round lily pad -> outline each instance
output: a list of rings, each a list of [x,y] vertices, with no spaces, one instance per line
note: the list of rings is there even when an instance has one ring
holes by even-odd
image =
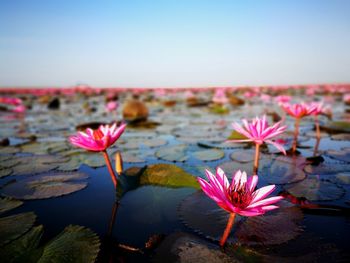
[[[250,162],[254,161],[255,155],[255,150],[251,150],[241,149],[242,150],[237,150],[234,152],[230,154],[230,158],[235,161],[242,163]]]
[[[23,213],[9,216],[0,218],[0,247],[19,237],[29,230],[33,225],[36,219],[36,215],[32,212],[25,212],[27,213]]]
[[[0,178],[5,177],[9,175],[13,172],[11,168],[3,168],[5,169],[0,169]]]
[[[80,180],[88,178],[88,175],[81,173],[75,172],[77,173],[62,173],[42,174],[34,176],[27,177],[21,180],[16,181],[8,183],[3,189],[3,194],[7,196],[13,197],[19,199],[29,200],[34,199],[44,199],[49,198],[56,197],[69,194],[81,190],[87,186],[87,182],[78,181]]]
[[[236,215],[233,229],[228,241],[245,245],[275,245],[284,243],[295,238],[301,233],[302,229],[299,224],[303,218],[303,214],[299,208],[290,205],[286,202],[278,202],[280,208],[260,216],[250,217],[243,217]],[[185,224],[196,232],[208,238],[219,241],[226,227],[229,213],[217,206],[218,205],[201,191],[193,194],[183,200],[178,209],[181,219]]]
[[[143,158],[139,157],[137,152],[126,151],[122,153],[122,156],[123,162],[128,163],[142,163],[146,161]]]
[[[210,149],[206,150],[203,150],[194,152],[193,155],[196,159],[203,161],[213,161],[221,159],[225,156],[225,154],[222,150],[216,149]]]
[[[18,153],[22,150],[18,147],[14,146],[7,146],[3,147],[0,147],[0,154],[13,154]]]
[[[349,133],[350,131],[350,123],[346,121],[330,121],[330,122],[323,124],[320,125],[321,129],[326,131],[329,132],[347,133]]]
[[[334,140],[346,141],[350,141],[350,133],[342,133],[338,134],[335,134],[331,135],[331,139]]]
[[[338,160],[345,162],[350,162],[350,151],[340,150],[341,151],[329,150],[325,152],[327,153],[326,154],[332,158]]]
[[[180,162],[184,162],[188,159],[187,152],[186,152],[188,148],[187,145],[183,144],[179,144],[181,145],[167,146],[169,147],[163,147],[156,151],[155,155],[159,158],[167,161]]]
[[[4,246],[0,248],[0,252],[2,259],[2,261],[10,263],[15,262],[28,262],[28,257],[27,257],[29,253],[35,253],[34,251],[38,246],[43,233],[43,227],[42,225],[34,227],[26,233],[19,238]]]
[[[312,165],[309,165],[305,166],[304,171],[309,174],[313,174],[324,175],[333,174],[347,171],[349,170],[349,166],[348,165],[340,164],[335,164],[325,163],[321,163],[316,166]]]
[[[197,144],[202,147],[209,148],[227,149],[241,148],[242,146],[242,145],[237,143],[233,143],[222,141],[212,142],[214,141],[198,141],[198,143]]]
[[[70,225],[63,230],[60,234],[51,241],[44,247],[43,252],[38,262],[38,263],[55,262],[67,262],[68,259],[71,262],[81,262],[92,263],[96,260],[99,250],[100,242],[98,236],[92,231],[90,229],[79,226]]]
[[[22,205],[23,203],[22,201],[10,198],[4,197],[0,197],[0,213],[2,213],[18,207]]]
[[[335,178],[338,183],[349,185],[350,183],[350,172],[343,172],[345,173],[340,173],[335,175]]]
[[[273,184],[286,184],[293,183],[304,180],[306,176],[303,170],[299,168],[296,164],[285,162],[280,161],[278,159],[271,161],[269,166],[266,166],[259,170],[259,175],[261,175],[268,183]]]
[[[288,192],[297,197],[303,197],[311,201],[324,201],[340,199],[345,193],[345,190],[340,186],[334,183],[328,181],[322,180],[318,178],[312,177],[313,178],[308,178],[302,181],[292,185],[289,185],[286,189]]]

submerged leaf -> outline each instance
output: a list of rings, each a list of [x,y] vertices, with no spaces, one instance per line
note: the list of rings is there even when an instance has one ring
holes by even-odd
[[[27,213],[23,213],[9,216],[0,218],[0,247],[19,237],[29,230],[33,225],[35,221],[36,217],[36,215],[32,212],[25,212]]]

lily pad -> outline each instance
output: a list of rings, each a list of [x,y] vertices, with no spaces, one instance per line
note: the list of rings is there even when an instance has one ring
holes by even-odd
[[[41,224],[40,226],[34,227],[24,235],[5,246],[0,248],[0,252],[3,262],[9,262],[7,263],[16,262],[31,262],[27,256],[37,248],[43,233],[43,227]]]
[[[340,186],[334,183],[324,180],[318,178],[312,177],[313,178],[308,178],[303,181],[290,186],[286,187],[286,190],[293,195],[297,197],[303,197],[311,201],[324,201],[340,199],[345,193],[345,190]]]
[[[239,140],[246,139],[248,138],[243,135],[239,133],[235,130],[233,130],[229,137],[228,136],[227,140]]]
[[[175,165],[171,164],[154,164],[147,167],[142,174],[140,178],[140,184],[142,185],[146,184],[155,185],[160,185],[168,187],[176,187],[174,188],[183,187],[192,187],[198,189],[200,188],[198,183],[195,177],[190,174],[186,172],[181,168]]]
[[[21,180],[16,181],[8,183],[3,189],[3,194],[7,196],[13,197],[19,199],[27,200],[36,199],[44,199],[49,198],[56,197],[69,194],[83,189],[87,186],[87,182],[77,181],[88,178],[88,175],[81,173],[75,172],[77,173],[62,173],[42,174],[25,178]]]
[[[16,157],[17,161],[20,163],[13,167],[12,166],[13,171],[13,175],[36,174],[50,171],[56,169],[60,164],[61,163],[67,160],[67,158],[61,156],[47,155],[38,155],[34,156],[24,156]]]
[[[309,165],[305,166],[304,171],[309,174],[313,174],[324,175],[333,174],[342,172],[349,171],[349,165],[339,164],[321,163],[320,164],[316,166],[312,165]]]
[[[331,139],[334,140],[346,141],[350,141],[350,133],[342,133],[338,134],[335,134],[331,135]]]
[[[304,180],[306,176],[303,170],[301,169],[295,164],[280,161],[278,159],[271,161],[270,165],[259,170],[259,175],[261,175],[268,183],[273,184],[286,184],[293,183]]]
[[[286,202],[279,202],[280,208],[261,216],[251,217],[242,217],[237,214],[231,235],[228,240],[230,242],[239,243],[245,245],[275,245],[284,243],[295,238],[301,233],[302,229],[299,224],[303,218],[303,214],[299,208],[290,205]],[[181,218],[185,224],[196,232],[206,237],[216,241],[220,239],[226,227],[229,213],[217,206],[218,205],[201,191],[193,194],[184,200],[180,205],[178,210]]]
[[[180,162],[185,162],[188,158],[186,150],[188,149],[187,145],[183,144],[179,144],[181,145],[176,145],[167,147],[163,147],[156,151],[155,155],[159,158],[167,161]]]
[[[230,158],[235,161],[242,163],[245,163],[254,161],[255,155],[255,150],[248,150],[240,149],[242,150],[238,150],[230,154]]]
[[[237,143],[224,142],[220,141],[216,142],[208,141],[199,141],[197,144],[202,147],[209,148],[225,149],[229,149],[240,148],[242,147],[242,145]]]
[[[340,150],[342,151],[329,150],[325,152],[327,153],[326,154],[332,158],[335,159],[345,162],[350,162],[350,151]]]
[[[23,213],[9,216],[0,218],[0,247],[19,237],[29,230],[33,225],[36,219],[36,215],[32,212],[25,212],[27,213]]]
[[[18,147],[14,146],[7,146],[3,147],[0,147],[0,154],[13,154],[18,153],[22,150]]]
[[[22,201],[10,198],[4,197],[0,197],[0,213],[2,213],[18,207],[22,205],[23,203]]]
[[[48,262],[52,263],[67,262],[68,259],[70,263],[71,262],[81,262],[92,263],[96,260],[99,250],[100,242],[98,236],[94,232],[89,229],[79,226],[70,225],[63,230],[60,234],[51,241],[44,247],[43,252],[38,262],[39,263],[44,263]]]
[[[139,157],[137,152],[125,151],[127,152],[123,152],[122,155],[123,162],[128,163],[141,163],[145,162],[145,159],[144,159],[140,157]]]
[[[225,156],[225,154],[222,150],[216,149],[211,149],[207,150],[203,150],[194,152],[193,155],[196,159],[203,161],[213,161],[221,159]]]
[[[330,122],[323,124],[320,125],[321,129],[326,131],[329,132],[347,133],[349,133],[350,131],[350,123],[346,121],[330,121]]]
[[[343,172],[345,173],[340,173],[335,175],[335,178],[338,183],[349,185],[350,183],[350,172]]]
[[[0,169],[0,178],[5,177],[11,174],[13,171],[11,168],[3,168],[5,169]]]

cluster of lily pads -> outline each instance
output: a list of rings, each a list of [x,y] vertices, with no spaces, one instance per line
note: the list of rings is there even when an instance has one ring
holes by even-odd
[[[125,128],[125,124],[98,125],[80,132],[70,137],[70,143],[88,150],[87,152],[72,148],[63,140],[42,142],[31,139],[30,134],[21,133],[22,139],[30,141],[16,146],[5,146],[1,148],[1,164],[0,175],[4,178],[10,175],[31,174],[35,175],[19,180],[15,183],[9,181],[2,189],[2,194],[18,199],[26,200],[52,197],[55,191],[58,197],[87,187],[86,174],[79,172],[61,173],[78,169],[83,164],[93,167],[103,167],[105,161],[115,187],[125,187],[118,184],[120,174],[141,174],[140,184],[157,184],[172,187],[187,187],[200,188],[194,178],[183,170],[202,177],[204,169],[195,170],[197,165],[187,166],[182,169],[170,163],[148,165],[145,170],[122,169],[122,163],[135,164],[144,164],[149,152],[159,160],[178,164],[199,161],[208,164],[224,158],[225,154],[221,149],[236,149],[230,155],[231,159],[240,163],[236,166],[229,162],[219,165],[215,175],[207,168],[206,173],[210,183],[201,178],[197,178],[204,192],[231,215],[225,233],[220,242],[223,246],[228,236],[234,219],[236,223],[235,236],[243,244],[253,244],[253,240],[246,237],[255,235],[254,231],[266,233],[271,225],[271,217],[252,217],[276,208],[274,203],[281,200],[281,196],[266,198],[275,188],[275,184],[255,190],[258,180],[257,174],[269,183],[280,184],[308,181],[304,189],[295,185],[287,187],[289,193],[303,197],[307,194],[308,200],[318,200],[314,192],[308,192],[309,185],[314,185],[318,192],[322,191],[322,187],[327,184],[334,185],[326,181],[309,178],[305,179],[304,168],[309,174],[323,174],[328,169],[341,169],[341,167],[332,167],[322,164],[316,166],[303,164],[304,160],[297,155],[298,137],[302,143],[306,138],[299,135],[300,118],[315,114],[316,137],[321,139],[322,135],[318,128],[317,114],[329,114],[320,104],[316,105],[304,104],[286,104],[287,97],[280,97],[281,107],[295,119],[295,129],[293,143],[288,143],[293,134],[286,134],[287,127],[278,122],[272,126],[268,125],[266,116],[249,121],[243,120],[243,124],[233,123],[234,131],[230,137],[220,130],[227,126],[227,118],[220,120],[211,119],[220,132],[214,129],[207,129],[208,122],[198,119],[195,128],[183,126],[173,128],[177,115],[172,121],[166,111],[154,110],[166,116],[161,121],[154,117],[154,122],[163,123],[155,129],[164,137],[158,138],[150,137],[145,139],[150,133],[147,127],[134,136],[121,136]],[[211,205],[202,195],[185,198],[179,209],[182,218],[190,227],[209,232],[208,226],[201,226],[200,222]],[[289,238],[294,238],[301,229],[295,225],[282,218],[292,212],[295,219],[303,215],[285,202],[281,201],[279,210],[273,228],[278,227],[277,220],[281,221],[281,226],[292,229]],[[294,162],[281,156],[273,158],[266,153],[266,144],[274,146],[280,152],[292,154]],[[331,157],[348,163],[348,153],[345,148],[342,152],[327,152]],[[32,227],[35,217],[30,226],[6,243],[5,247],[20,239],[27,240],[23,234],[36,229]],[[57,126],[47,124],[47,135],[54,129],[62,129],[67,136],[72,132],[67,131],[64,124],[57,119]],[[255,143],[255,151],[237,148],[232,142],[251,142]],[[227,99],[220,99],[220,95],[225,97],[226,91],[214,95],[213,102],[222,105],[229,103]],[[334,192],[324,191],[322,198],[335,198],[339,193],[339,188],[335,186]],[[170,141],[166,137],[171,132],[182,144],[165,145]],[[107,147],[118,156],[114,169],[107,152]],[[275,238],[270,241],[263,241],[267,244],[278,244],[285,241],[287,237]],[[223,228],[223,224],[219,221],[214,230],[207,234],[212,237],[217,235],[218,228]],[[106,106],[106,112],[116,111],[117,104]],[[217,217],[226,219],[226,215],[212,214],[213,220]],[[199,116],[201,109],[192,113],[194,118]],[[32,156],[24,154],[32,152],[43,155]],[[119,139],[118,152],[113,145]],[[230,184],[224,172],[233,178]],[[246,168],[253,160],[252,170]],[[73,226],[79,233],[83,230],[77,226]],[[3,199],[6,204],[15,200]],[[195,144],[206,149],[193,148]],[[94,115],[94,109],[90,106],[89,111]],[[101,156],[90,151],[102,152]],[[47,171],[55,170],[54,176]],[[285,152],[285,148],[290,146],[291,150]],[[193,98],[194,93],[185,95]],[[8,222],[14,219],[5,217]],[[265,234],[261,234],[264,238],[269,239]],[[33,132],[36,127],[33,120]],[[46,118],[42,117],[43,126]],[[108,120],[109,114],[103,116]],[[35,246],[42,251],[43,247]],[[249,217],[244,219],[238,215]],[[131,130],[134,124],[130,123]],[[247,97],[253,96],[246,93]],[[203,213],[198,213],[201,208]],[[102,116],[102,122],[106,123]],[[332,138],[338,138],[334,134]],[[253,176],[247,177],[247,173]]]

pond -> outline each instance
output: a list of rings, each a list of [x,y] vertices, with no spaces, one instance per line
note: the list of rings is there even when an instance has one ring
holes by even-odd
[[[2,100],[0,116],[1,145],[0,150],[0,253],[2,262],[66,262],[68,258],[73,262],[315,262],[345,262],[350,260],[348,245],[350,241],[350,121],[349,107],[342,99],[342,94],[319,92],[311,97],[304,94],[305,90],[265,90],[264,96],[255,90],[230,90],[215,92],[211,89],[202,91],[131,90],[123,91],[106,90],[59,93],[46,92],[22,94],[19,90],[0,96],[21,98],[21,102],[11,103]],[[277,137],[288,153],[284,155],[270,143],[261,145],[257,189],[274,183],[276,187],[271,196],[281,195],[285,198],[276,204],[280,207],[262,215],[248,217],[237,215],[225,245],[221,248],[219,244],[230,214],[219,206],[203,192],[197,181],[197,176],[206,180],[206,168],[213,172],[221,166],[230,181],[237,170],[246,171],[249,176],[253,174],[255,147],[251,142],[227,142],[228,139],[243,139],[232,126],[233,122],[241,123],[242,118],[250,120],[265,115],[270,125],[280,120],[287,129]],[[116,167],[116,153],[120,152],[122,159],[122,172],[117,176],[118,184],[115,189],[103,155],[99,152],[92,152],[70,144],[68,137],[88,128],[97,129],[101,124],[128,123],[120,138],[107,151],[114,171]],[[294,119],[283,111],[276,98],[280,94],[288,95],[294,102],[322,100],[331,107],[332,115],[319,115],[321,131],[320,138],[316,137],[314,117],[309,115],[301,119],[295,152],[290,150],[294,143]],[[15,103],[24,103],[25,111],[13,110]],[[107,101],[117,102],[108,108]]]

